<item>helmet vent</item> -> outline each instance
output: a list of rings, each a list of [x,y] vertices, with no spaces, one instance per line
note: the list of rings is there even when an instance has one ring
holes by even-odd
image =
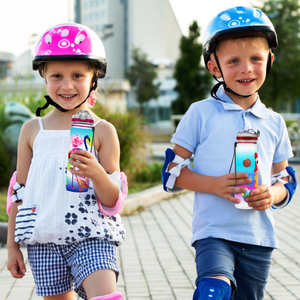
[[[68,36],[69,32],[69,30],[68,29],[64,29],[61,33],[61,36],[64,37]]]
[[[49,44],[52,42],[52,38],[51,38],[50,34],[47,34],[45,37],[45,41],[48,45]]]
[[[80,44],[84,41],[85,37],[85,35],[84,34],[80,34],[76,36],[75,41],[76,44]]]
[[[240,14],[244,14],[245,12],[245,11],[244,7],[236,7],[236,13]]]
[[[221,19],[225,21],[227,21],[231,20],[231,19],[230,15],[226,13],[222,13],[220,16],[220,20]]]
[[[257,10],[255,10],[254,13],[253,12],[255,18],[260,19],[261,17],[261,12]]]

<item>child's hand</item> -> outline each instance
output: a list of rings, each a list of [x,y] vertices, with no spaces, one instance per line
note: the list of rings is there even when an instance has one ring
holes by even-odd
[[[222,197],[231,202],[235,203],[239,203],[241,201],[238,199],[233,197],[232,194],[235,193],[243,193],[247,192],[247,188],[243,187],[236,187],[235,184],[238,185],[247,184],[251,182],[251,179],[249,178],[247,173],[236,173],[236,180],[235,177],[235,173],[231,173],[218,177],[217,178],[216,185],[215,183],[214,193]]]
[[[7,269],[10,271],[11,275],[15,278],[23,278],[25,275],[26,269],[22,252],[21,253],[20,249],[9,249],[9,253],[7,265]]]
[[[99,168],[101,168],[101,166],[98,162],[94,155],[87,151],[83,150],[77,150],[72,153],[70,157],[73,158],[68,161],[73,165],[73,168],[70,168],[70,172],[75,175],[84,176],[88,177],[88,178],[92,179],[99,174]],[[80,170],[75,170],[74,167],[78,168]]]
[[[260,211],[265,210],[269,208],[273,205],[275,200],[275,196],[273,190],[270,186],[264,185],[260,185],[257,189],[253,190],[250,192],[250,196],[246,197],[245,200],[248,204],[249,206],[253,207],[254,210],[258,210]]]

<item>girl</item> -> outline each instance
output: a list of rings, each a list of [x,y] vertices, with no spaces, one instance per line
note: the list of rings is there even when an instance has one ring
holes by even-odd
[[[123,299],[120,293],[116,292],[116,280],[118,276],[118,269],[116,263],[116,247],[124,243],[125,231],[119,213],[127,193],[126,175],[120,173],[119,164],[120,151],[117,134],[113,125],[99,118],[89,110],[88,104],[92,99],[97,86],[97,79],[106,76],[106,59],[104,47],[100,39],[91,29],[79,24],[69,23],[55,26],[47,30],[38,40],[33,57],[33,69],[38,71],[45,80],[48,93],[45,106],[37,110],[38,117],[41,110],[52,104],[55,108],[44,117],[32,120],[24,124],[19,137],[17,172],[16,181],[12,178],[9,191],[14,190],[13,201],[10,211],[7,246],[8,250],[8,262],[7,266],[13,277],[22,278],[26,271],[23,257],[19,247],[25,245],[28,249],[28,260],[35,280],[37,294],[47,299],[75,300],[74,290],[84,299]],[[82,110],[88,110],[94,121],[94,155],[86,150],[75,150],[71,155],[71,173],[75,176],[85,176],[91,179],[88,192],[76,194],[66,190],[66,174],[72,116]]]

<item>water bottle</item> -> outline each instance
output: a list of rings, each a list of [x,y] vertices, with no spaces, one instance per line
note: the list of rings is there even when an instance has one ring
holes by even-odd
[[[75,175],[70,172],[70,168],[74,166],[69,162],[72,160],[71,155],[75,150],[85,150],[91,152],[93,143],[94,127],[93,125],[94,121],[90,113],[86,110],[79,110],[76,114],[72,116],[72,123],[70,131],[70,140],[69,145],[68,160],[66,182],[66,187],[67,191],[80,193],[88,191],[90,179],[85,176],[81,176]],[[79,169],[74,167],[75,171]]]
[[[236,138],[235,147],[235,172],[244,172],[248,173],[248,177],[252,180],[249,184],[237,185],[240,187],[245,187],[249,190],[245,193],[235,193],[234,197],[240,200],[241,203],[235,204],[236,208],[241,209],[252,209],[245,200],[245,197],[249,196],[251,190],[257,189],[258,183],[258,150],[257,141],[260,134],[259,130],[248,129],[239,131]]]

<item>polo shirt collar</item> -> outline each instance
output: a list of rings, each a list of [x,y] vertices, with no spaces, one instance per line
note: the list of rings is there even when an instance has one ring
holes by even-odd
[[[233,102],[233,101],[226,93],[222,87],[220,87],[216,94],[220,98],[218,99],[222,99],[221,101],[217,100],[215,101],[219,101],[223,106],[225,110],[243,110],[243,108]],[[268,113],[267,109],[263,103],[261,101],[258,95],[257,94],[257,99],[253,106],[249,109],[247,111],[260,118],[268,118]]]

